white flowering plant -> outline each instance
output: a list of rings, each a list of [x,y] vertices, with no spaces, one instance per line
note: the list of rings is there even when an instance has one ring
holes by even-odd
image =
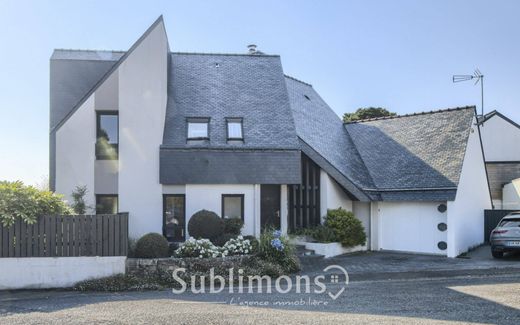
[[[214,245],[210,240],[206,239],[198,239],[190,238],[179,247],[175,252],[175,256],[180,257],[194,257],[199,258],[218,257],[222,257],[226,256],[225,250]]]
[[[250,254],[252,251],[252,246],[250,242],[250,240],[242,238],[244,237],[240,235],[236,238],[233,238],[227,241],[222,248],[225,255],[241,255]]]

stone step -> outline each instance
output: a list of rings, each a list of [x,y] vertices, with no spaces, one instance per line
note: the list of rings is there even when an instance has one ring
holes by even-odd
[[[323,255],[321,255],[315,254],[315,251],[306,249],[304,245],[296,245],[296,252],[297,256],[301,258],[304,257],[323,257]]]

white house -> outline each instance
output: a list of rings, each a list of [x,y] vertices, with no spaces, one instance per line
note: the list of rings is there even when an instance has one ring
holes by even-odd
[[[56,50],[51,57],[50,86],[50,165],[51,185],[55,191],[69,197],[76,186],[85,184],[89,190],[87,202],[96,207],[97,213],[130,212],[130,236],[137,237],[149,232],[163,233],[170,241],[184,241],[187,237],[187,224],[191,215],[202,209],[212,210],[224,217],[244,219],[244,234],[258,235],[267,224],[286,231],[318,225],[328,209],[342,207],[353,212],[364,224],[369,238],[368,248],[428,253],[455,256],[483,242],[483,210],[491,207],[479,129],[473,106],[344,124],[309,84],[285,75],[278,55],[264,54],[252,46],[247,54],[178,53],[170,50],[163,21],[161,16],[127,52],[102,51]]]
[[[515,179],[520,178],[520,125],[516,123],[499,112],[493,111],[483,116],[480,120],[480,126],[485,157],[493,203],[496,209],[516,209],[520,205],[520,201],[515,200],[514,186],[510,183]],[[503,197],[508,196],[507,202]]]

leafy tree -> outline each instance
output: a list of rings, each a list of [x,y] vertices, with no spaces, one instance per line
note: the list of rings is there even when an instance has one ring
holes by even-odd
[[[72,211],[63,200],[62,196],[58,195],[46,190],[39,190],[32,186],[27,186],[19,181],[14,182],[0,181],[0,223],[4,226],[11,226],[17,219],[21,219],[26,223],[31,224],[36,222],[38,216],[47,215],[54,215],[71,214]]]
[[[87,206],[85,201],[85,197],[88,191],[86,186],[77,186],[74,190],[71,195],[73,200],[73,202],[71,206],[75,213],[81,215],[86,213]]]
[[[394,116],[397,114],[386,109],[381,107],[370,107],[366,108],[359,108],[353,113],[345,113],[343,116],[343,122],[349,122],[366,119],[389,116]]]

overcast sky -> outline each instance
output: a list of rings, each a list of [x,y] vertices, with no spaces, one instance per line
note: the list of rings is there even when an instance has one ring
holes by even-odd
[[[0,180],[22,180],[28,183],[38,183],[48,172],[49,59],[54,48],[127,50],[157,17],[163,14],[172,51],[245,53],[247,44],[254,43],[265,53],[281,55],[285,73],[312,84],[338,115],[366,106],[382,106],[400,114],[467,105],[480,105],[480,88],[471,82],[452,84],[452,74],[471,74],[477,66],[485,76],[485,111],[496,109],[520,123],[520,18],[520,1],[279,1],[68,1],[0,1]]]

